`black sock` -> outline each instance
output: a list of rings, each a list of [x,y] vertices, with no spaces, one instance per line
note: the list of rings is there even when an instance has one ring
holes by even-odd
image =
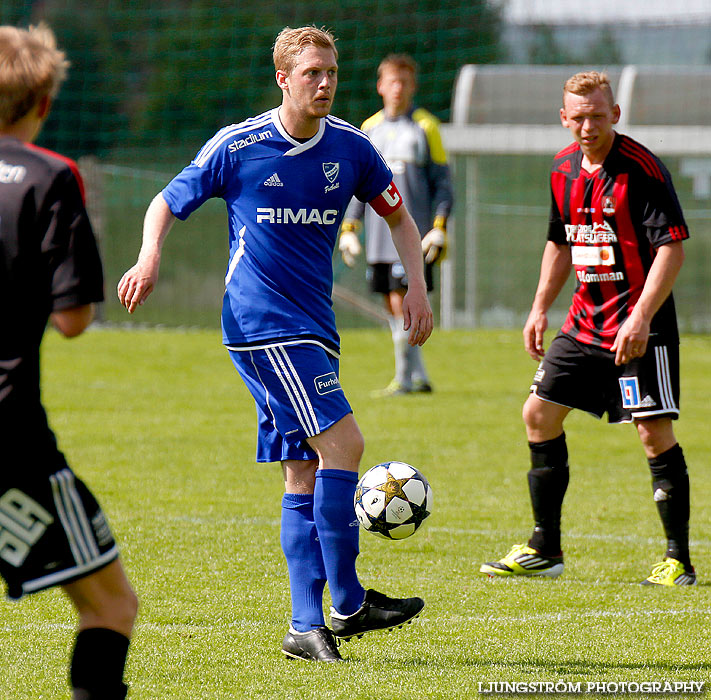
[[[535,524],[535,529],[528,544],[546,557],[561,556],[561,534],[560,527],[562,506],[569,480],[568,456],[565,433],[552,440],[536,443],[529,442],[531,461],[531,468],[528,474],[529,489]]]
[[[75,700],[123,700],[126,696],[128,688],[123,682],[123,674],[130,641],[127,637],[113,630],[102,628],[91,628],[80,631],[77,635],[70,667],[70,678]]]
[[[665,557],[671,557],[681,562],[687,569],[691,569],[689,546],[690,489],[687,468],[681,447],[678,444],[656,457],[648,459],[652,477],[652,484],[654,499],[667,539],[667,549]]]

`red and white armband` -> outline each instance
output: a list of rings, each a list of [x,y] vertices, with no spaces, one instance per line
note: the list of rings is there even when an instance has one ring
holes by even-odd
[[[385,217],[395,212],[403,203],[402,197],[393,181],[391,181],[390,186],[374,199],[369,202],[371,206],[380,217]]]

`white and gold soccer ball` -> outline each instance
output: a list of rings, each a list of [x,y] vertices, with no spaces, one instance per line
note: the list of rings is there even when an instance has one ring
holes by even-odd
[[[410,537],[430,514],[432,509],[432,490],[427,480],[419,470],[405,462],[392,461],[377,465],[371,468],[362,476],[357,485],[354,500],[355,512],[360,525],[369,532],[388,539],[398,540]]]

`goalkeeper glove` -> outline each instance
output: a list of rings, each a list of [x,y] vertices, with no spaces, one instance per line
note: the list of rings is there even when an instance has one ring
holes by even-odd
[[[339,242],[339,250],[345,264],[349,267],[353,267],[357,256],[361,253],[361,245],[356,230],[358,226],[358,221],[347,219],[342,224]]]
[[[422,250],[427,264],[431,264],[439,260],[444,257],[447,247],[446,220],[442,217],[436,217],[432,229],[422,238]]]

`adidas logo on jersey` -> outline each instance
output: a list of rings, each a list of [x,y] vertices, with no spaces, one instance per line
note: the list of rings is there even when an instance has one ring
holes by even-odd
[[[277,173],[275,173],[262,183],[266,186],[270,186],[283,187],[283,183],[280,179]]]

